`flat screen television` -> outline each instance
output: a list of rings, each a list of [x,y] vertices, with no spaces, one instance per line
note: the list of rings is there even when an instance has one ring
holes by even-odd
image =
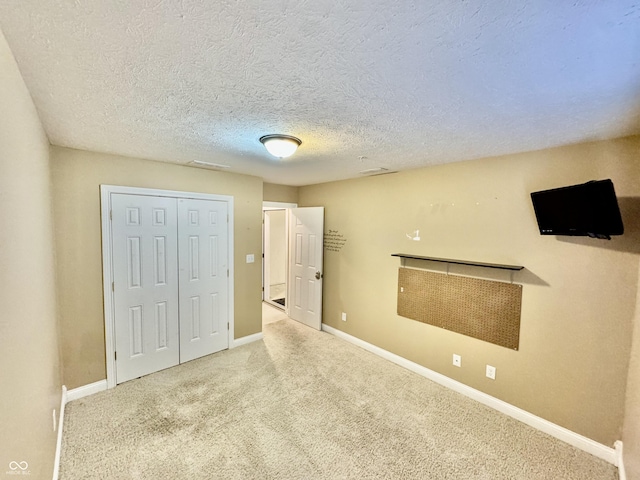
[[[582,184],[530,193],[539,229],[541,235],[553,235],[586,236],[604,239],[610,239],[612,235],[622,235],[624,230],[620,212],[612,180],[606,180],[592,181]]]

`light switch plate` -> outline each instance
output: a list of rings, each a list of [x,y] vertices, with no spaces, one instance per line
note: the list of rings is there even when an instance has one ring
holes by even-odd
[[[255,260],[254,255],[255,254],[247,254],[246,257],[246,263],[254,263]]]

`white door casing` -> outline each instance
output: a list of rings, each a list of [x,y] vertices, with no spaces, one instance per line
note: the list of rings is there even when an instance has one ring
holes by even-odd
[[[117,384],[179,364],[178,323],[177,215],[176,199],[120,194],[112,196],[112,220],[114,292],[114,301],[117,362]]]
[[[270,278],[271,274],[270,255],[270,216],[268,215],[268,211],[262,210],[263,219],[262,232],[263,233],[262,270],[262,300],[271,303],[270,298]]]
[[[227,202],[203,200],[178,199],[178,225],[180,305],[180,359],[181,363],[228,348],[228,335],[227,312],[228,308],[227,221]]]
[[[114,225],[112,218],[118,216],[113,211],[114,200],[119,194],[136,196],[141,199],[159,197],[160,201],[167,200],[176,206],[173,219],[176,238],[171,249],[174,254],[176,265],[178,254],[177,227],[177,199],[191,199],[221,202],[226,204],[228,219],[226,226],[226,259],[219,264],[226,263],[228,271],[227,283],[228,287],[225,297],[226,307],[226,318],[221,319],[221,323],[227,328],[227,344],[230,349],[237,345],[234,341],[234,271],[233,260],[234,252],[233,233],[234,229],[233,200],[232,196],[118,186],[101,185],[102,252],[103,262],[103,282],[107,384],[107,388],[112,388],[123,381],[117,377],[118,364],[122,357],[118,349],[118,363],[116,359],[116,306],[120,306],[115,297],[117,261],[114,254],[115,250]],[[138,344],[128,348],[140,350],[139,345],[150,338],[148,334],[138,337]],[[141,253],[140,258],[142,262],[148,250],[143,243],[139,243]],[[178,296],[178,273],[177,266],[173,280],[176,284],[175,292]],[[141,279],[147,278],[144,269],[141,263],[140,272]],[[166,257],[168,275],[171,258]],[[179,321],[179,312],[173,316]],[[135,248],[137,240],[133,240],[132,244]],[[179,330],[179,322],[174,329]],[[140,312],[132,312],[136,315]],[[180,333],[176,333],[176,339]]]
[[[324,216],[324,207],[306,207],[289,209],[289,249],[290,253],[289,268],[289,291],[287,296],[289,305],[289,316],[293,319],[321,331],[322,319],[323,248]]]

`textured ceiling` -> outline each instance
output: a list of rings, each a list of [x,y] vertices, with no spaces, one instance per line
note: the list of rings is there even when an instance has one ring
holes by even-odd
[[[15,56],[52,144],[81,149],[183,163],[197,160],[229,165],[231,171],[262,176],[267,182],[302,185],[359,176],[359,171],[379,167],[396,170],[640,133],[640,5],[636,1],[448,0],[425,2],[369,0],[261,0],[0,0],[0,26]],[[257,139],[270,133],[286,133],[302,138],[303,144],[293,157],[280,161],[269,156]]]

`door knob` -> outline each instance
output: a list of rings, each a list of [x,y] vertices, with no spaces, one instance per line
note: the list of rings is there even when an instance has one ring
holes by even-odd
[[[319,280],[319,278],[320,280],[323,276],[320,271],[317,271],[315,275],[315,278]]]

